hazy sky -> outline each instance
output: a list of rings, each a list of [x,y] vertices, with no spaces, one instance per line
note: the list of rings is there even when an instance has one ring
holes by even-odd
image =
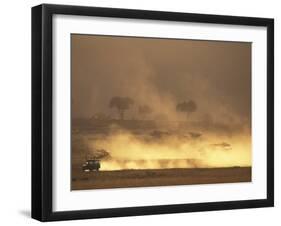
[[[209,120],[228,125],[241,124],[250,128],[251,114],[251,43],[182,40],[168,39],[134,38],[87,35],[72,35],[71,49],[72,53],[72,117],[90,117],[96,113],[102,112],[117,118],[117,110],[109,108],[109,101],[114,96],[127,96],[135,100],[135,106],[125,113],[127,118],[138,117],[137,111],[138,105],[149,104],[153,109],[154,114],[165,114],[172,120],[183,120],[186,116],[175,111],[176,104],[183,101],[194,100],[199,108],[192,116],[192,120]]]

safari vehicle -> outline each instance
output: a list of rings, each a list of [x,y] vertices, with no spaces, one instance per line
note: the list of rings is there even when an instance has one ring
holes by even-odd
[[[100,167],[100,160],[94,159],[87,159],[89,160],[85,160],[87,161],[83,164],[82,169],[84,172],[99,171]]]

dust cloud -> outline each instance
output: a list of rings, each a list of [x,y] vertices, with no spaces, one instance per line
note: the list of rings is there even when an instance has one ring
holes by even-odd
[[[71,38],[72,104],[72,137],[80,136],[80,141],[72,141],[73,159],[82,159],[88,153],[94,155],[97,150],[104,150],[109,154],[101,160],[101,170],[139,169],[190,168],[201,168],[251,166],[251,43],[168,39],[123,37],[73,34]]]
[[[251,142],[247,137],[241,136],[221,137],[206,133],[200,137],[194,136],[194,132],[183,133],[178,131],[155,138],[152,133],[148,135],[136,135],[129,131],[123,130],[117,132],[113,132],[112,134],[88,140],[88,153],[94,154],[96,150],[105,149],[109,155],[105,158],[101,158],[101,170],[143,169],[156,169],[179,168],[207,168],[224,167],[247,166],[251,166]],[[226,141],[219,143],[215,143],[219,138]]]

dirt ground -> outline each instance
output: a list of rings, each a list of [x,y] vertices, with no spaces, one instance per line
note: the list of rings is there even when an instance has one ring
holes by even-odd
[[[204,184],[221,183],[247,182],[251,182],[251,167],[242,167],[220,168],[175,169],[131,170],[108,171],[90,172],[83,172],[81,167],[73,166],[72,171],[72,182],[71,184],[72,190],[93,189],[136,187],[161,186],[174,185]]]

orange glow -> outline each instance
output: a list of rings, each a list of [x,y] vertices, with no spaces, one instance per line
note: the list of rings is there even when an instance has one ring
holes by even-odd
[[[204,168],[223,167],[246,166],[251,166],[251,140],[249,136],[236,135],[236,136],[225,137],[217,135],[209,135],[205,133],[204,138],[193,139],[188,137],[175,134],[158,139],[152,139],[151,137],[135,135],[127,131],[123,130],[104,137],[96,138],[90,141],[90,149],[94,152],[95,149],[106,149],[109,153],[110,157],[103,160],[102,159],[101,170],[139,169],[183,168]],[[223,139],[224,143],[220,143]]]

